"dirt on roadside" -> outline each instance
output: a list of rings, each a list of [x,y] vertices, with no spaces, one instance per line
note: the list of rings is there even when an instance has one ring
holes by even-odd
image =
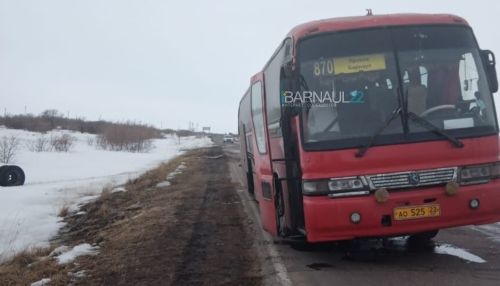
[[[220,146],[189,152],[127,184],[125,192],[106,192],[96,201],[82,207],[78,213],[69,215],[65,218],[66,224],[56,244],[75,245],[82,243],[89,243],[99,247],[99,254],[95,256],[81,256],[70,265],[61,266],[61,272],[51,281],[51,285],[67,284],[78,285],[262,285],[260,265],[253,241],[255,230],[251,220],[246,217],[234,185],[230,181],[227,161]],[[81,277],[66,277],[65,273],[83,271]],[[157,187],[170,173],[170,185]]]
[[[230,181],[227,163],[220,146],[189,153],[130,184],[128,192],[111,194],[105,200],[107,212],[112,215],[106,219],[102,219],[103,206],[88,206],[86,221],[93,221],[92,215],[97,214],[96,219],[107,223],[94,230],[90,227],[85,230],[85,224],[75,219],[75,229],[70,230],[65,234],[67,238],[74,241],[82,240],[98,243],[101,249],[97,257],[81,258],[79,268],[84,269],[88,275],[80,284],[107,285],[260,285],[259,266],[252,242],[252,228],[242,209],[234,186]],[[153,187],[159,179],[166,177],[180,165],[186,166],[170,182],[170,186],[157,188]],[[91,225],[100,224],[96,220]],[[142,186],[134,190],[137,185]]]

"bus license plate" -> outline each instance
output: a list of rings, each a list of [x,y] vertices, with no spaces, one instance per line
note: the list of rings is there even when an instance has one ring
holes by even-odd
[[[405,220],[425,218],[434,217],[439,217],[441,213],[439,204],[433,204],[431,205],[410,206],[408,207],[399,207],[394,209],[394,220]]]

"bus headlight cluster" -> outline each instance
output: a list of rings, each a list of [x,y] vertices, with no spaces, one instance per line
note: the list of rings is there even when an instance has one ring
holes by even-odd
[[[369,190],[367,184],[363,183],[362,179],[358,177],[347,177],[343,178],[337,178],[328,180],[306,181],[303,182],[303,193],[306,195],[322,195],[329,194],[336,197],[336,196],[361,195],[369,194]]]
[[[333,191],[354,190],[358,190],[364,188],[364,186],[360,178],[354,177],[350,177],[352,178],[331,179],[328,184],[329,188],[329,190]]]
[[[461,185],[476,184],[481,183],[485,183],[489,182],[492,178],[500,178],[500,162],[495,162],[497,163],[490,164],[471,166],[466,166],[461,168],[459,174],[459,181]]]

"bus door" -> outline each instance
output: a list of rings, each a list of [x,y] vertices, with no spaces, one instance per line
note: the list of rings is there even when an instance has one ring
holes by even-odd
[[[251,112],[254,129],[254,137],[256,145],[256,150],[254,150],[254,186],[255,196],[258,201],[263,228],[273,235],[276,235],[276,217],[274,197],[273,178],[271,166],[269,145],[268,144],[266,128],[267,124],[265,115],[263,79],[263,75],[258,75],[252,79],[251,94]]]
[[[243,123],[239,125],[241,134],[240,139],[240,151],[242,155],[241,158],[241,165],[245,173],[245,180],[247,190],[249,194],[252,198],[256,200],[255,196],[254,187],[254,179],[253,179],[255,175],[254,168],[253,147],[252,143],[253,137],[251,131],[247,130],[247,126]]]

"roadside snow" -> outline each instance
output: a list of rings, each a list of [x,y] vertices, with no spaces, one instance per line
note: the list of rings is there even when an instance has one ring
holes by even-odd
[[[116,187],[118,188],[113,188],[115,189],[111,190],[111,193],[124,192],[128,191],[124,188],[122,187]]]
[[[50,278],[44,278],[36,282],[32,283],[31,282],[31,286],[42,286],[49,285],[49,284],[51,280]]]
[[[30,152],[27,147],[28,143],[38,138],[41,134],[27,131],[7,129],[0,127],[0,137],[7,136],[16,136],[22,142],[14,163],[22,168],[26,175],[26,181],[24,186],[4,188],[0,186],[0,263],[21,251],[33,248],[49,246],[49,241],[64,224],[58,214],[63,207],[68,207],[71,212],[77,211],[80,205],[96,199],[104,187],[110,187],[122,184],[163,162],[167,161],[189,149],[209,146],[212,144],[209,138],[184,137],[180,140],[176,137],[171,136],[164,139],[154,140],[155,148],[148,153],[133,153],[98,150],[93,146],[89,146],[88,142],[95,141],[95,135],[77,133],[66,131],[55,131],[50,134],[68,133],[76,139],[74,149],[67,153],[45,152]]]
[[[500,243],[500,223],[494,223],[494,224],[475,226],[471,226],[471,228],[485,235],[491,240],[497,242],[495,243]]]
[[[82,278],[86,277],[86,271],[84,270],[80,270],[82,271],[74,272],[68,272],[68,276],[72,277],[73,278]]]
[[[480,257],[469,252],[463,249],[447,244],[443,244],[435,246],[434,251],[435,253],[455,256],[467,261],[471,262],[480,263],[485,263],[486,261]]]
[[[57,259],[59,264],[66,264],[71,262],[75,260],[77,257],[87,255],[95,255],[98,253],[98,249],[100,249],[96,246],[94,247],[87,243],[77,245],[70,250],[62,253],[55,258]]]
[[[156,185],[157,188],[161,188],[170,186],[172,184],[168,181],[164,181],[159,183]]]

